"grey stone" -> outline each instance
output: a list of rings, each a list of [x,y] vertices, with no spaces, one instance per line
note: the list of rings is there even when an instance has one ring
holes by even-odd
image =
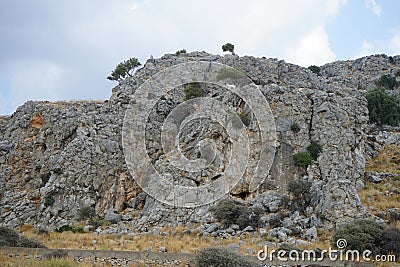
[[[115,210],[110,209],[109,211],[108,209],[104,216],[104,220],[108,221],[112,223],[117,223],[121,221],[122,217],[122,216],[114,211]]]
[[[317,240],[318,236],[317,234],[317,230],[315,226],[314,226],[310,228],[306,231],[305,236],[307,240]]]
[[[12,149],[12,145],[11,142],[10,142],[6,140],[2,141],[0,141],[0,150],[6,151],[6,152]]]
[[[208,226],[204,231],[204,232],[209,233],[211,233],[217,230],[219,226],[218,224],[212,224]]]
[[[234,232],[234,230],[232,228],[228,228],[224,231],[229,234],[235,233]]]
[[[167,252],[167,248],[164,246],[160,246],[159,248],[159,252],[166,253]]]
[[[298,238],[295,242],[296,245],[299,246],[310,246],[311,244],[310,242],[299,239]]]
[[[232,224],[234,225],[231,225],[231,228],[236,231],[239,230],[240,230],[240,226],[236,224]]]
[[[251,248],[247,248],[246,251],[247,254],[254,255],[256,254],[256,251],[255,250]]]
[[[229,250],[234,251],[236,252],[240,250],[240,245],[237,243],[232,243],[230,244],[229,244],[225,247]]]
[[[242,231],[243,233],[246,232],[253,232],[254,230],[255,229],[251,226],[249,226],[245,227]]]

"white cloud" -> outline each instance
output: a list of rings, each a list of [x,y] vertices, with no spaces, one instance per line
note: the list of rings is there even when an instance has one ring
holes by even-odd
[[[0,93],[0,116],[1,114],[5,114],[7,113],[6,106],[6,101],[2,94],[1,90]]]
[[[375,15],[380,16],[381,14],[381,6],[378,4],[377,4],[375,0],[366,0],[366,7],[372,11]]]
[[[286,59],[290,62],[295,62],[303,66],[316,65],[321,65],[328,62],[334,61],[336,57],[335,53],[331,49],[329,43],[328,36],[325,30],[322,26],[318,26],[306,35],[302,37],[299,41],[287,49],[286,55]]]
[[[305,64],[309,58],[315,63],[331,61],[336,57],[331,50],[325,28],[328,18],[335,15],[346,2],[345,0],[309,0],[301,1],[283,0],[279,1],[247,0],[245,4],[239,4],[230,0],[205,0],[195,6],[191,1],[174,0],[166,1],[109,1],[108,0],[56,2],[49,0],[40,0],[23,4],[13,0],[6,6],[12,10],[0,9],[5,13],[14,15],[0,17],[0,24],[4,30],[2,37],[9,42],[0,43],[0,68],[12,74],[12,85],[6,101],[20,104],[28,99],[83,98],[103,98],[109,97],[113,84],[105,79],[117,63],[129,57],[138,57],[142,63],[151,55],[159,57],[166,53],[172,53],[180,49],[204,51],[222,54],[221,47],[226,41],[235,44],[235,52],[240,55],[264,56],[281,58],[296,64]],[[36,61],[28,64],[29,69],[20,62],[32,58]],[[39,12],[31,12],[33,7]],[[10,69],[15,64],[19,66]],[[292,57],[286,58],[289,53]]]
[[[397,34],[394,34],[390,41],[389,48],[392,53],[396,55],[400,54],[400,33],[395,33]]]
[[[370,42],[364,39],[361,45],[360,51],[354,56],[357,58],[358,58],[366,56],[373,54],[375,50],[375,46]]]
[[[36,61],[20,61],[13,65],[14,72],[10,80],[10,97],[12,100],[12,107],[15,108],[23,103],[27,100],[56,100],[65,98],[67,94],[65,86],[67,83],[63,78],[63,71],[61,67],[53,63]]]

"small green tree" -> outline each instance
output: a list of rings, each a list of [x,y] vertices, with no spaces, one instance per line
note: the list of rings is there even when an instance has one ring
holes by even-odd
[[[387,125],[398,126],[400,119],[400,108],[399,101],[395,96],[387,94],[383,88],[375,88],[377,89],[370,90],[365,96],[368,102],[369,117],[371,122],[375,122],[381,125]]]
[[[177,56],[181,55],[182,54],[186,54],[187,53],[186,49],[182,49],[175,52],[176,57]]]
[[[226,44],[222,46],[222,48],[223,52],[227,52],[228,51],[232,53],[233,55],[234,53],[234,45],[230,43],[226,43]]]
[[[307,152],[301,152],[297,153],[294,155],[294,159],[295,163],[298,167],[305,168],[310,165],[312,164],[313,159],[310,153],[311,152],[305,151]]]
[[[385,74],[380,77],[376,83],[376,84],[378,87],[382,87],[389,90],[393,90],[398,84],[397,83],[396,78],[388,74]]]
[[[316,142],[312,142],[307,148],[307,150],[310,154],[313,159],[316,160],[317,160],[318,157],[322,151],[322,148],[320,144]]]
[[[124,80],[127,76],[132,76],[132,74],[135,68],[140,66],[141,64],[137,58],[131,58],[129,59],[124,61],[118,64],[107,79],[114,81],[120,81]]]

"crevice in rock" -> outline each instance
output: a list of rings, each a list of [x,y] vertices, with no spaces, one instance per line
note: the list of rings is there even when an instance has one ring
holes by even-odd
[[[77,137],[77,128],[74,128],[69,135],[62,140],[62,147],[66,147],[71,141]]]
[[[308,126],[308,136],[311,144],[312,141],[311,136],[311,135],[313,127],[313,123],[314,111],[315,113],[314,108],[314,98],[313,100],[312,94],[307,94],[306,97],[310,100],[311,104],[311,113],[310,120]]]
[[[247,191],[243,191],[237,194],[230,194],[233,196],[239,198],[243,200],[244,200],[248,199],[246,198],[249,197],[251,193]]]

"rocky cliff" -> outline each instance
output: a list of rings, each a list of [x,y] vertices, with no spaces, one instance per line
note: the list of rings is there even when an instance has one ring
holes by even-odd
[[[0,224],[11,227],[29,224],[51,229],[79,221],[78,211],[92,206],[100,217],[116,218],[131,226],[150,224],[183,224],[189,222],[212,221],[207,206],[195,208],[178,208],[165,205],[146,195],[132,178],[125,161],[122,144],[122,130],[125,112],[137,88],[160,71],[181,63],[196,61],[216,62],[235,67],[248,75],[261,91],[270,106],[275,121],[277,141],[273,164],[263,184],[254,192],[250,192],[246,183],[241,181],[229,194],[253,205],[261,205],[267,213],[277,213],[282,196],[286,194],[288,181],[295,179],[302,179],[312,182],[313,199],[308,211],[315,217],[324,217],[328,223],[335,224],[370,215],[361,204],[356,191],[357,184],[363,183],[365,163],[380,145],[374,146],[367,139],[368,114],[367,103],[362,93],[371,88],[382,74],[395,74],[400,68],[400,56],[391,57],[377,55],[349,61],[341,61],[323,65],[319,76],[307,69],[275,59],[214,55],[202,52],[178,55],[166,55],[159,59],[149,59],[143,68],[114,88],[110,99],[102,103],[86,101],[74,102],[27,102],[10,116],[0,118]],[[209,135],[220,130],[217,125],[210,124],[199,134],[196,125],[191,126],[182,141],[195,154],[195,143],[204,138],[211,138],[227,152],[229,146],[220,135]],[[149,129],[156,127],[178,103],[182,102],[184,96],[178,93],[160,100],[149,122]],[[304,171],[294,165],[293,154],[304,150],[313,140],[322,145],[322,151],[317,160]],[[158,141],[155,131],[148,139],[147,145],[155,164],[164,169]],[[209,96],[218,99],[229,99],[235,109],[244,109],[239,102],[214,88],[210,89]],[[299,126],[299,132],[290,130],[293,123]],[[249,125],[249,134],[258,132]],[[187,183],[193,183],[197,178],[188,178]],[[257,149],[256,140],[252,148]]]

